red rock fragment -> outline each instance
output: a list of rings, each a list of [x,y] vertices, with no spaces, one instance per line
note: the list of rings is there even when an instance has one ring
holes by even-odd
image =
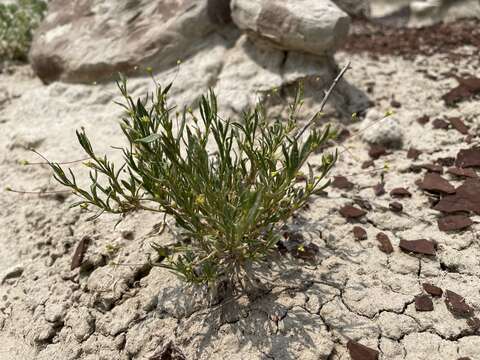
[[[430,120],[429,116],[425,115],[423,115],[423,116],[417,119],[417,122],[422,125],[423,125],[427,124]]]
[[[405,240],[401,240],[399,246],[403,251],[413,253],[427,255],[431,255],[431,256],[435,255],[435,246],[433,242],[425,239],[421,239],[419,240],[410,240],[412,241]]]
[[[457,117],[452,117],[454,118],[448,118],[448,120],[454,129],[455,129],[459,132],[464,135],[466,135],[469,133],[469,129],[461,119]]]
[[[423,289],[429,294],[434,297],[441,297],[443,293],[443,291],[442,289],[438,287],[428,283],[423,283],[425,284],[422,284]]]
[[[469,99],[480,92],[480,79],[473,77],[468,78],[457,78],[459,85],[451,90],[441,97],[445,101],[446,105],[450,106],[455,104],[463,100]]]
[[[473,308],[468,305],[463,297],[456,293],[450,290],[446,290],[446,295],[445,302],[447,307],[452,314],[456,316],[463,317],[470,317],[473,313]]]
[[[461,186],[456,189],[456,193],[452,195],[448,195],[442,198],[434,207],[435,210],[441,211],[446,213],[465,212],[474,212],[480,216],[480,179],[474,179],[468,178]]]
[[[373,187],[374,192],[376,196],[380,196],[385,194],[385,190],[384,185],[385,184],[379,183]]]
[[[432,172],[436,173],[443,174],[443,167],[439,165],[433,164],[423,164],[419,166],[422,167],[420,168],[427,170],[428,172]]]
[[[472,317],[467,319],[467,325],[472,329],[475,331],[478,331],[480,328],[480,319],[479,319],[476,317]]]
[[[465,229],[471,226],[473,222],[469,217],[462,215],[451,215],[438,219],[438,226],[440,230],[445,232],[450,231],[456,231]]]
[[[382,156],[387,154],[386,148],[384,146],[380,145],[372,145],[369,151],[369,156],[373,159],[375,160],[381,157]]]
[[[390,240],[387,235],[381,232],[377,234],[376,238],[379,243],[378,248],[383,252],[387,254],[389,254],[393,253],[394,250]]]
[[[435,119],[432,124],[434,129],[441,129],[445,130],[448,129],[449,125],[447,122],[441,119]]]
[[[374,162],[373,160],[369,160],[364,162],[363,162],[361,167],[362,169],[366,169],[370,167],[374,166]]]
[[[355,226],[353,229],[353,233],[356,240],[359,241],[367,239],[367,234],[366,230],[359,226]]]
[[[347,348],[349,352],[350,356],[352,360],[378,360],[379,356],[379,352],[373,349],[367,347],[363,345],[352,340],[350,340],[347,344]]]
[[[419,183],[419,187],[424,190],[435,193],[450,194],[454,194],[456,191],[453,185],[452,185],[445,179],[436,173],[427,173],[421,183]]]
[[[398,101],[394,99],[392,99],[390,105],[394,108],[401,108],[402,104]]]
[[[366,213],[366,211],[362,210],[350,205],[346,205],[340,209],[340,214],[344,217],[348,219],[353,218],[351,219],[359,218],[365,215]]]
[[[398,213],[403,211],[403,205],[401,203],[397,202],[392,202],[390,203],[389,204],[389,209],[394,212]]]
[[[331,186],[335,188],[345,190],[349,190],[353,189],[354,185],[352,182],[348,181],[348,180],[346,177],[342,176],[335,176],[333,182],[332,180]]]
[[[420,156],[422,152],[421,151],[414,148],[410,148],[407,153],[407,158],[410,159],[417,160],[419,156]]]
[[[478,178],[478,176],[476,172],[473,169],[469,168],[463,169],[465,168],[452,167],[447,170],[447,173],[449,173],[458,177],[463,177]]]
[[[71,265],[71,270],[73,270],[76,268],[81,266],[86,251],[91,241],[91,238],[87,236],[84,236],[80,241],[77,246],[73,255]]]
[[[428,295],[420,295],[415,297],[415,305],[416,311],[420,311],[423,312],[428,311],[432,311],[434,310],[433,303],[431,299]]]
[[[474,148],[460,150],[458,154],[457,153],[457,157],[455,165],[460,168],[479,167],[480,167],[480,147],[472,147]]]
[[[406,189],[404,188],[399,187],[401,188],[395,188],[390,191],[390,195],[395,198],[410,197],[413,195]]]

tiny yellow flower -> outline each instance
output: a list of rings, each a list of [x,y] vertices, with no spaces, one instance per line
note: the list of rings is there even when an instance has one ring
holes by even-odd
[[[392,110],[387,110],[385,114],[385,117],[388,117],[393,115],[396,113]]]
[[[180,59],[177,60],[177,65],[180,65],[182,62],[182,60]]]
[[[195,204],[199,206],[200,206],[204,205],[206,200],[205,195],[201,194],[199,195],[197,195],[195,199]]]
[[[108,253],[113,253],[117,251],[118,250],[118,246],[117,246],[113,244],[107,244],[106,243],[105,248]]]
[[[298,251],[302,252],[306,251],[305,250],[303,243],[302,245],[299,245],[297,249]]]
[[[29,162],[26,160],[20,160],[19,163],[21,165],[25,165],[23,166],[28,165],[29,165]]]
[[[354,120],[354,121],[358,119],[358,114],[359,113],[355,112],[351,115],[352,120]]]

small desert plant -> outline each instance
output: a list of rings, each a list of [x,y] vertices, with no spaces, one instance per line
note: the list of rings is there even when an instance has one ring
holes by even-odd
[[[10,4],[0,4],[0,61],[10,60],[17,61],[26,61],[32,38],[34,29],[38,26],[44,15],[47,7],[46,3],[41,0],[19,0]]]
[[[120,124],[129,146],[121,149],[125,162],[119,169],[106,157],[96,154],[84,130],[77,131],[78,140],[90,159],[84,163],[90,170],[91,186],[87,189],[80,188],[72,170],[66,173],[58,163],[50,163],[56,180],[73,190],[82,200],[73,205],[88,208],[92,206],[101,209],[91,218],[96,218],[103,212],[122,214],[137,210],[149,210],[170,215],[181,230],[181,241],[169,247],[153,245],[163,261],[161,265],[181,274],[189,283],[211,284],[220,279],[236,282],[251,264],[267,259],[272,253],[279,239],[279,228],[297,210],[303,207],[311,195],[325,188],[329,182],[323,180],[336,161],[336,153],[323,155],[318,176],[314,176],[313,168],[306,163],[310,155],[329,139],[332,134],[328,127],[322,132],[312,129],[306,137],[297,127],[296,115],[302,103],[302,90],[298,92],[289,109],[289,118],[270,120],[261,104],[243,114],[240,121],[222,120],[218,114],[216,95],[211,91],[199,101],[198,116],[190,108],[178,113],[166,103],[170,85],[163,89],[157,85],[156,91],[144,99],[133,100],[128,92],[126,81],[123,77],[117,84],[123,96],[126,113]],[[297,179],[302,166],[308,166],[309,172],[302,184]]]

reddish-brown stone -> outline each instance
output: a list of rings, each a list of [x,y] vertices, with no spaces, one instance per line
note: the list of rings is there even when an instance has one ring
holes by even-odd
[[[429,295],[420,295],[415,297],[415,305],[416,311],[420,311],[424,312],[427,311],[432,311],[434,310],[433,303]]]
[[[456,190],[455,190],[454,186],[449,183],[446,179],[442,178],[439,174],[435,173],[427,173],[422,181],[419,185],[420,188],[427,191],[435,193],[450,194],[454,194]]]
[[[379,352],[373,349],[367,347],[363,345],[352,340],[350,340],[347,344],[347,348],[349,352],[350,356],[352,360],[378,360],[379,356]]]
[[[426,255],[435,255],[435,246],[433,242],[428,240],[422,239],[418,240],[410,240],[412,241],[405,240],[401,240],[399,245],[402,250],[408,252]]]
[[[427,170],[427,171],[436,173],[443,174],[443,167],[439,165],[433,164],[422,164],[424,165],[420,165],[420,168]]]
[[[353,233],[356,240],[359,241],[367,239],[367,234],[366,230],[359,226],[355,226],[353,229]]]
[[[428,283],[423,283],[425,284],[422,284],[423,289],[429,294],[434,297],[441,297],[443,293],[443,291],[442,289],[438,287]]]
[[[362,210],[350,205],[346,205],[340,209],[340,213],[343,217],[348,218],[359,218],[365,215],[366,213],[366,211]]]
[[[374,161],[372,160],[366,160],[368,161],[363,162],[361,167],[362,169],[366,169],[370,167],[374,166]]]
[[[460,168],[479,167],[480,167],[480,147],[472,147],[474,148],[460,150],[458,154],[457,153],[457,157],[455,165]]]
[[[407,158],[410,159],[417,160],[419,156],[420,156],[422,152],[414,148],[410,148],[407,153]]]
[[[446,294],[445,301],[447,307],[450,311],[453,314],[460,317],[471,317],[474,311],[472,307],[471,307],[466,303],[464,298],[460,295],[450,290],[446,290]]]
[[[462,230],[467,228],[471,226],[473,222],[469,217],[462,215],[452,215],[450,216],[446,216],[442,218],[438,219],[438,226],[441,231],[453,231]]]
[[[333,182],[332,180],[331,186],[335,188],[345,190],[349,190],[353,189],[354,185],[352,182],[348,181],[348,180],[346,177],[342,176],[335,176]]]
[[[392,99],[390,105],[394,108],[401,108],[402,104],[398,101],[394,99]]]
[[[459,132],[464,135],[466,135],[469,133],[469,129],[461,119],[457,117],[452,117],[454,118],[448,118],[448,120],[454,129],[455,129]]]
[[[458,177],[465,177],[474,178],[478,178],[478,176],[474,169],[468,168],[464,168],[452,167],[447,170],[447,173],[454,175]]]
[[[467,319],[467,325],[472,329],[476,331],[478,331],[480,328],[480,319],[479,319],[476,317],[472,317]]]
[[[71,270],[73,270],[78,267],[80,267],[83,261],[84,255],[88,247],[91,242],[91,238],[87,236],[84,236],[79,242],[75,250],[74,254],[72,258],[71,266]]]
[[[390,195],[393,197],[411,197],[412,195],[407,189],[399,187],[400,188],[395,188],[390,191]]]
[[[401,203],[397,202],[393,202],[389,203],[389,209],[394,212],[396,212],[398,213],[403,211],[403,205]]]
[[[455,194],[443,197],[434,207],[435,210],[441,211],[446,213],[465,212],[474,212],[480,215],[480,179],[467,178],[461,186],[457,188]]]
[[[442,97],[446,104],[450,106],[456,103],[466,99],[470,98],[476,94],[480,93],[480,79],[475,77],[462,78],[456,77],[457,81],[460,82],[458,86],[454,88],[444,95]]]
[[[386,234],[380,232],[380,233],[377,234],[376,238],[379,243],[378,248],[383,252],[387,254],[389,254],[393,253],[394,250],[390,240]]]
[[[372,146],[369,151],[369,156],[373,159],[377,159],[387,154],[386,148],[384,146],[380,145],[372,145]]]
[[[423,125],[427,124],[430,120],[430,117],[426,115],[423,116],[417,119],[417,122],[422,125]]]
[[[381,196],[385,194],[385,191],[384,184],[380,183],[373,187],[374,192],[376,196]]]
[[[447,122],[441,119],[435,119],[432,124],[434,129],[448,129],[449,125]]]

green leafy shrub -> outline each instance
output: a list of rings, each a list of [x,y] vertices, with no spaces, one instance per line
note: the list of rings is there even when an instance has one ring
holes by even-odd
[[[122,214],[137,210],[150,210],[172,216],[181,232],[181,241],[170,247],[153,245],[163,261],[160,265],[175,271],[192,283],[210,284],[221,279],[236,283],[247,268],[253,263],[266,260],[271,256],[279,239],[279,228],[297,210],[303,207],[310,196],[326,187],[329,183],[322,180],[336,162],[336,154],[323,155],[319,176],[314,176],[313,169],[306,162],[310,155],[329,139],[331,133],[328,126],[323,133],[312,129],[303,141],[299,138],[303,131],[297,129],[296,115],[303,101],[301,90],[290,107],[288,119],[268,119],[261,104],[243,115],[241,121],[222,120],[218,115],[216,95],[211,91],[200,99],[198,118],[191,109],[179,113],[167,104],[167,95],[171,85],[163,89],[158,85],[156,91],[144,100],[133,100],[128,93],[126,80],[122,78],[118,85],[125,101],[121,104],[127,112],[120,125],[128,142],[123,152],[125,162],[119,169],[105,156],[96,155],[84,130],[77,131],[78,140],[90,159],[84,163],[90,170],[91,187],[87,189],[80,188],[72,171],[66,172],[58,163],[50,163],[56,179],[83,199],[73,206],[100,208],[92,219],[104,212]],[[298,174],[304,165],[310,169],[303,184],[298,182]]]
[[[7,4],[0,4],[0,61],[10,60],[17,61],[26,61],[33,35],[33,30],[38,26],[44,15],[47,8],[46,2],[40,0],[17,0],[17,3]]]

